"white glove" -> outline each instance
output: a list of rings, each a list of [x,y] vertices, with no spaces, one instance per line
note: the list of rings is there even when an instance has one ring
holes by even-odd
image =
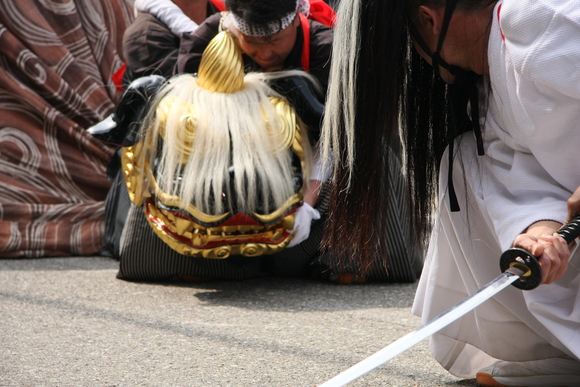
[[[135,10],[140,12],[149,13],[154,16],[166,25],[176,37],[181,38],[184,33],[193,32],[198,26],[195,22],[185,15],[179,6],[178,6],[170,0],[136,0],[134,4]]]
[[[295,213],[295,220],[294,227],[292,230],[288,230],[294,234],[293,238],[290,242],[287,247],[292,247],[298,244],[307,239],[310,233],[311,224],[313,220],[317,220],[321,218],[319,211],[315,209],[305,202]]]

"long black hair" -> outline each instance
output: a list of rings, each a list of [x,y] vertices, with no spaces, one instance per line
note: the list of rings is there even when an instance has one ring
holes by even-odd
[[[398,132],[398,115],[403,73],[402,69],[407,42],[405,31],[404,0],[393,0],[386,8],[382,3],[386,0],[342,0],[338,10],[338,23],[335,29],[333,56],[322,139],[325,152],[333,151],[334,169],[328,221],[323,245],[338,262],[338,266],[355,266],[357,262],[362,272],[369,268],[372,260],[378,257],[387,259],[386,232],[389,162],[390,145],[397,142]]]
[[[401,138],[403,158],[411,205],[411,223],[419,243],[426,242],[432,226],[437,201],[439,165],[442,154],[453,137],[469,128],[471,124],[467,112],[467,102],[472,95],[477,79],[470,74],[463,78],[468,80],[451,88],[443,82],[413,48],[407,26],[408,10],[414,0],[350,0],[341,2],[338,11],[338,23],[336,27],[326,113],[322,138],[324,149],[327,155],[332,151],[334,158],[333,188],[324,245],[340,263],[352,266],[352,262],[360,262],[361,272],[369,267],[374,259],[387,259],[386,248],[389,238],[385,225],[388,214],[386,199],[390,184],[387,152],[394,151],[389,145]],[[484,0],[466,0],[481,5]]]

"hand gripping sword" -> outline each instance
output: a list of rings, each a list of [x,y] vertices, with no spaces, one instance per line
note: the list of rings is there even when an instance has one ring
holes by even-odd
[[[416,330],[406,335],[322,384],[318,387],[339,387],[347,384],[393,358],[461,317],[495,295],[511,284],[519,289],[530,290],[539,286],[542,278],[542,271],[537,259],[532,254],[525,250],[517,248],[512,248],[505,251],[500,258],[500,264],[501,274],[469,297],[426,323]],[[580,236],[580,216],[578,216],[556,232],[570,244],[574,239]]]

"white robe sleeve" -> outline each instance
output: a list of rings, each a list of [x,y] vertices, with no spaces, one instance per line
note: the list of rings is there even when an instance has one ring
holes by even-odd
[[[185,33],[193,32],[198,26],[195,22],[185,15],[181,9],[174,3],[170,0],[135,0],[135,9],[140,12],[148,13],[154,16],[166,25],[172,32],[176,36],[180,38]]]
[[[580,51],[580,7],[577,1],[567,0],[535,1],[524,0],[523,3],[510,1],[504,3],[501,12],[501,27],[505,37],[505,42],[515,69],[521,76],[569,97],[580,99],[580,67],[578,63]]]
[[[484,132],[486,154],[479,177],[480,195],[494,224],[502,249],[510,248],[515,237],[530,225],[541,220],[564,221],[567,213],[566,200],[580,184],[580,51],[580,9],[574,1],[550,0],[520,0],[504,2],[498,12],[500,23],[494,22],[490,39],[489,52],[491,92]]]

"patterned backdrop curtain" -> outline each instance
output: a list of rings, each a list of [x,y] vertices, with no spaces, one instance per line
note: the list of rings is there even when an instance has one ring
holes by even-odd
[[[93,138],[84,130],[111,113],[120,95],[110,78],[122,64],[122,34],[133,18],[132,0],[0,0],[0,257],[37,257],[97,254],[104,242],[104,200],[110,185],[104,173],[113,149]]]

